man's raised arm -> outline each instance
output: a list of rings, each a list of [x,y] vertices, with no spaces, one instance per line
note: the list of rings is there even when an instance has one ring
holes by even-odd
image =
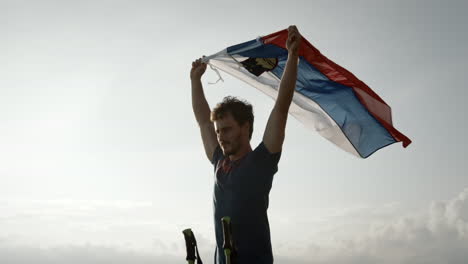
[[[206,155],[209,160],[211,161],[213,157],[213,154],[218,144],[216,135],[213,124],[210,119],[210,109],[205,97],[201,81],[201,77],[204,73],[206,69],[207,65],[201,62],[201,59],[192,62],[192,68],[190,73],[192,94],[192,106],[195,117],[199,126]]]
[[[288,37],[286,45],[288,52],[288,57],[285,69],[280,83],[278,95],[274,106],[267,123],[263,138],[263,142],[270,153],[276,153],[281,151],[285,135],[285,128],[288,115],[288,111],[292,100],[296,84],[298,63],[298,52],[302,37],[295,26],[290,26],[288,29]]]

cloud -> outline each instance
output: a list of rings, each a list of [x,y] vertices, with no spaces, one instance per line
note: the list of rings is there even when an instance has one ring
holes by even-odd
[[[70,264],[102,264],[106,263],[119,264],[176,264],[185,263],[185,254],[172,254],[169,252],[164,255],[153,255],[136,251],[123,250],[112,247],[101,246],[88,244],[84,245],[71,245],[49,248],[44,248],[29,246],[14,246],[5,244],[5,240],[0,240],[0,259],[2,263],[15,264],[61,264],[65,263]],[[304,260],[300,260],[283,257],[275,257],[275,263],[286,264],[305,264],[310,262]],[[213,263],[213,254],[202,254],[203,261],[208,264]]]
[[[181,232],[185,223],[177,217],[171,222],[165,217],[161,217],[159,204],[146,201],[104,201],[70,200],[32,200],[12,201],[0,201],[0,237],[8,238],[10,244],[20,245],[27,244],[40,245],[47,248],[64,245],[79,245],[91,242],[97,245],[107,245],[142,251],[151,252],[155,254],[164,254],[168,251],[183,252],[183,237]]]
[[[0,248],[0,257],[2,263],[15,264],[28,264],[32,263],[41,264],[61,264],[65,263],[72,264],[100,264],[104,263],[121,264],[152,264],[156,263],[175,264],[183,263],[184,257],[167,254],[168,255],[151,255],[138,252],[120,250],[112,247],[89,245],[78,246],[74,245],[43,249],[44,248],[24,246],[19,247],[2,245]]]
[[[402,216],[390,218],[387,222],[369,223],[367,231],[361,234],[345,238],[340,234],[329,234],[333,238],[323,244],[312,242],[308,243],[298,251],[297,259],[310,259],[309,263],[331,264],[374,263],[390,264],[399,263],[419,263],[432,264],[446,263],[451,264],[466,263],[468,258],[468,188],[455,197],[447,201],[432,202],[427,209]]]
[[[314,222],[296,224],[289,219],[284,220],[281,224],[291,226],[287,231],[295,234],[296,240],[282,235],[277,226],[272,226],[273,238],[280,236],[281,244],[278,239],[273,244],[275,256],[275,263],[284,264],[358,264],[376,263],[383,264],[407,263],[416,264],[420,263],[431,264],[463,264],[468,258],[468,187],[450,200],[432,202],[425,208],[402,214],[399,206],[395,204],[384,205],[375,208],[363,206],[342,210],[335,209],[329,210],[329,215]],[[137,238],[119,241],[119,237],[115,237],[116,241],[106,242],[98,240],[91,243],[76,243],[64,242],[60,244],[50,245],[36,241],[25,243],[24,237],[12,235],[0,235],[0,260],[4,263],[14,264],[31,263],[45,264],[66,263],[75,264],[114,263],[118,264],[137,263],[183,263],[185,256],[182,234],[178,231],[173,234],[179,240],[170,241],[156,233],[148,234],[145,239],[150,239],[151,246],[144,250],[129,242],[137,242]],[[197,239],[201,249],[201,253],[205,263],[212,263],[214,244],[207,232],[197,232]],[[132,208],[142,206],[147,209],[148,203],[138,203],[133,206],[122,206],[119,202],[118,206],[106,204],[104,207]],[[315,232],[327,221],[334,222],[320,231]],[[298,226],[311,226],[300,233]],[[147,231],[156,227],[151,225]],[[138,229],[132,229],[131,233]]]

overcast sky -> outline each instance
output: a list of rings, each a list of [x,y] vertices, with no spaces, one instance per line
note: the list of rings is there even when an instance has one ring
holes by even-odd
[[[380,150],[367,159],[359,159],[339,149],[291,117],[288,121],[285,144],[271,193],[269,214],[275,262],[287,264],[319,263],[464,263],[468,257],[468,236],[467,117],[466,91],[468,60],[467,1],[200,1],[10,1],[0,0],[0,259],[2,263],[183,263],[185,256],[182,230],[190,226],[195,232],[206,263],[212,263],[214,248],[214,228],[212,220],[212,167],[206,158],[191,107],[189,71],[193,60],[203,55],[210,55],[227,47],[284,29],[295,23],[303,36],[326,56],[353,73],[367,84],[392,107],[394,126],[414,141],[406,150],[398,143]],[[221,72],[225,81],[210,85],[218,78],[209,68],[203,78],[207,99],[212,107],[226,95],[235,95],[252,102],[256,119],[252,147],[259,145],[273,101],[260,92]]]

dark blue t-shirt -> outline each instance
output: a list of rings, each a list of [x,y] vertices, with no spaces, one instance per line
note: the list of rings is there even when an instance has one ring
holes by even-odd
[[[221,222],[222,217],[227,216],[231,218],[232,235],[237,252],[237,264],[272,264],[273,260],[269,224],[267,214],[269,199],[269,194],[272,184],[273,176],[277,171],[281,152],[271,154],[262,142],[253,150],[240,159],[232,162],[225,156],[219,146],[215,150],[212,161],[215,173],[213,201],[215,230],[217,246],[215,256],[215,264],[225,264],[225,258],[223,248],[223,234]]]

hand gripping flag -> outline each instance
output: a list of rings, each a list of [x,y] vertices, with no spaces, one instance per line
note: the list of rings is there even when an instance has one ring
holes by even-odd
[[[310,129],[315,130],[321,135],[342,149],[360,157],[366,158],[378,150],[393,143],[401,141],[406,148],[412,141],[392,126],[391,108],[374,92],[363,82],[351,73],[324,56],[303,37],[299,52],[299,60],[297,80],[294,94],[289,113]],[[274,99],[277,97],[280,80],[286,65],[288,53],[286,46],[288,31],[284,30],[230,47],[203,59],[215,70],[219,69],[253,86]]]

